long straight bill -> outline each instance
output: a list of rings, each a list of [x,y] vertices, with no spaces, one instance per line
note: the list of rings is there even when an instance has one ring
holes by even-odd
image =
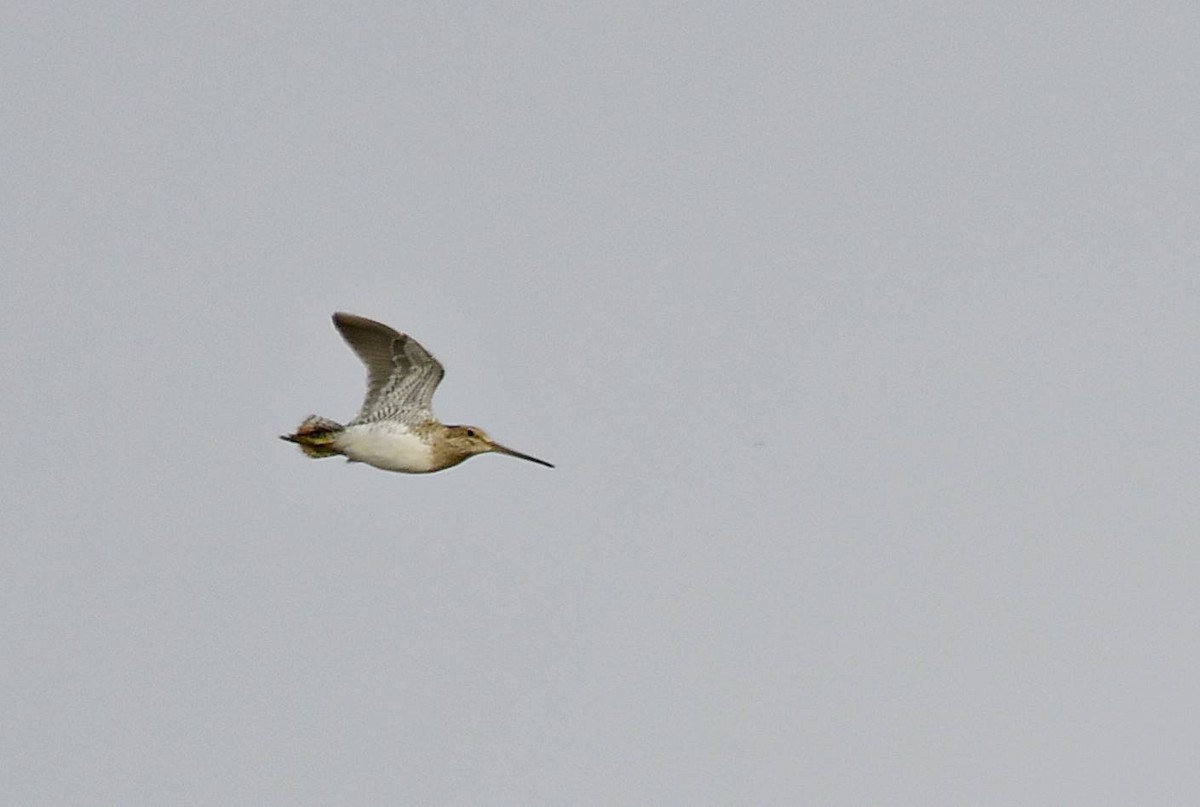
[[[555,468],[553,464],[537,458],[511,449],[494,442],[490,444],[493,451],[536,463],[551,468]]]

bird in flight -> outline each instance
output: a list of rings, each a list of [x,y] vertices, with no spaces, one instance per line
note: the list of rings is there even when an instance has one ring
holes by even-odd
[[[307,417],[293,433],[280,438],[297,444],[311,459],[342,455],[352,462],[361,462],[384,470],[407,473],[427,473],[450,468],[479,453],[501,453],[553,468],[553,464],[495,443],[483,430],[473,426],[441,424],[433,414],[431,400],[445,372],[441,364],[413,338],[364,317],[338,312],[332,319],[341,336],[368,368],[367,392],[358,415],[346,425],[315,415]]]

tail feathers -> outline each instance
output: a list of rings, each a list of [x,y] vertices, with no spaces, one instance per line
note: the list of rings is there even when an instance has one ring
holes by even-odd
[[[280,435],[281,439],[298,444],[303,452],[310,458],[323,458],[337,455],[341,453],[333,445],[337,436],[344,428],[341,424],[327,418],[313,415],[305,419],[297,428],[295,433],[290,435]]]

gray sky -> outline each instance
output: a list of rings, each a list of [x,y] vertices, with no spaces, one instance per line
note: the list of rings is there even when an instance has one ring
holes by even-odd
[[[1200,547],[1200,425],[1200,11],[1185,3],[828,3],[804,4],[311,4],[28,5],[10,8],[3,31],[3,400],[0,802],[5,804],[1138,805],[1187,803],[1200,790]],[[308,459],[275,438],[311,412],[346,420],[360,404],[365,372],[328,322],[332,310],[359,312],[412,333],[449,368],[436,410],[560,466],[554,470],[492,455],[426,478]]]

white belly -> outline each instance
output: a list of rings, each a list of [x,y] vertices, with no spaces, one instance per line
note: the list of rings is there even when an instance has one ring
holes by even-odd
[[[389,421],[349,426],[337,436],[335,446],[350,460],[365,463],[384,470],[409,473],[420,473],[434,470],[431,446],[401,424]]]

